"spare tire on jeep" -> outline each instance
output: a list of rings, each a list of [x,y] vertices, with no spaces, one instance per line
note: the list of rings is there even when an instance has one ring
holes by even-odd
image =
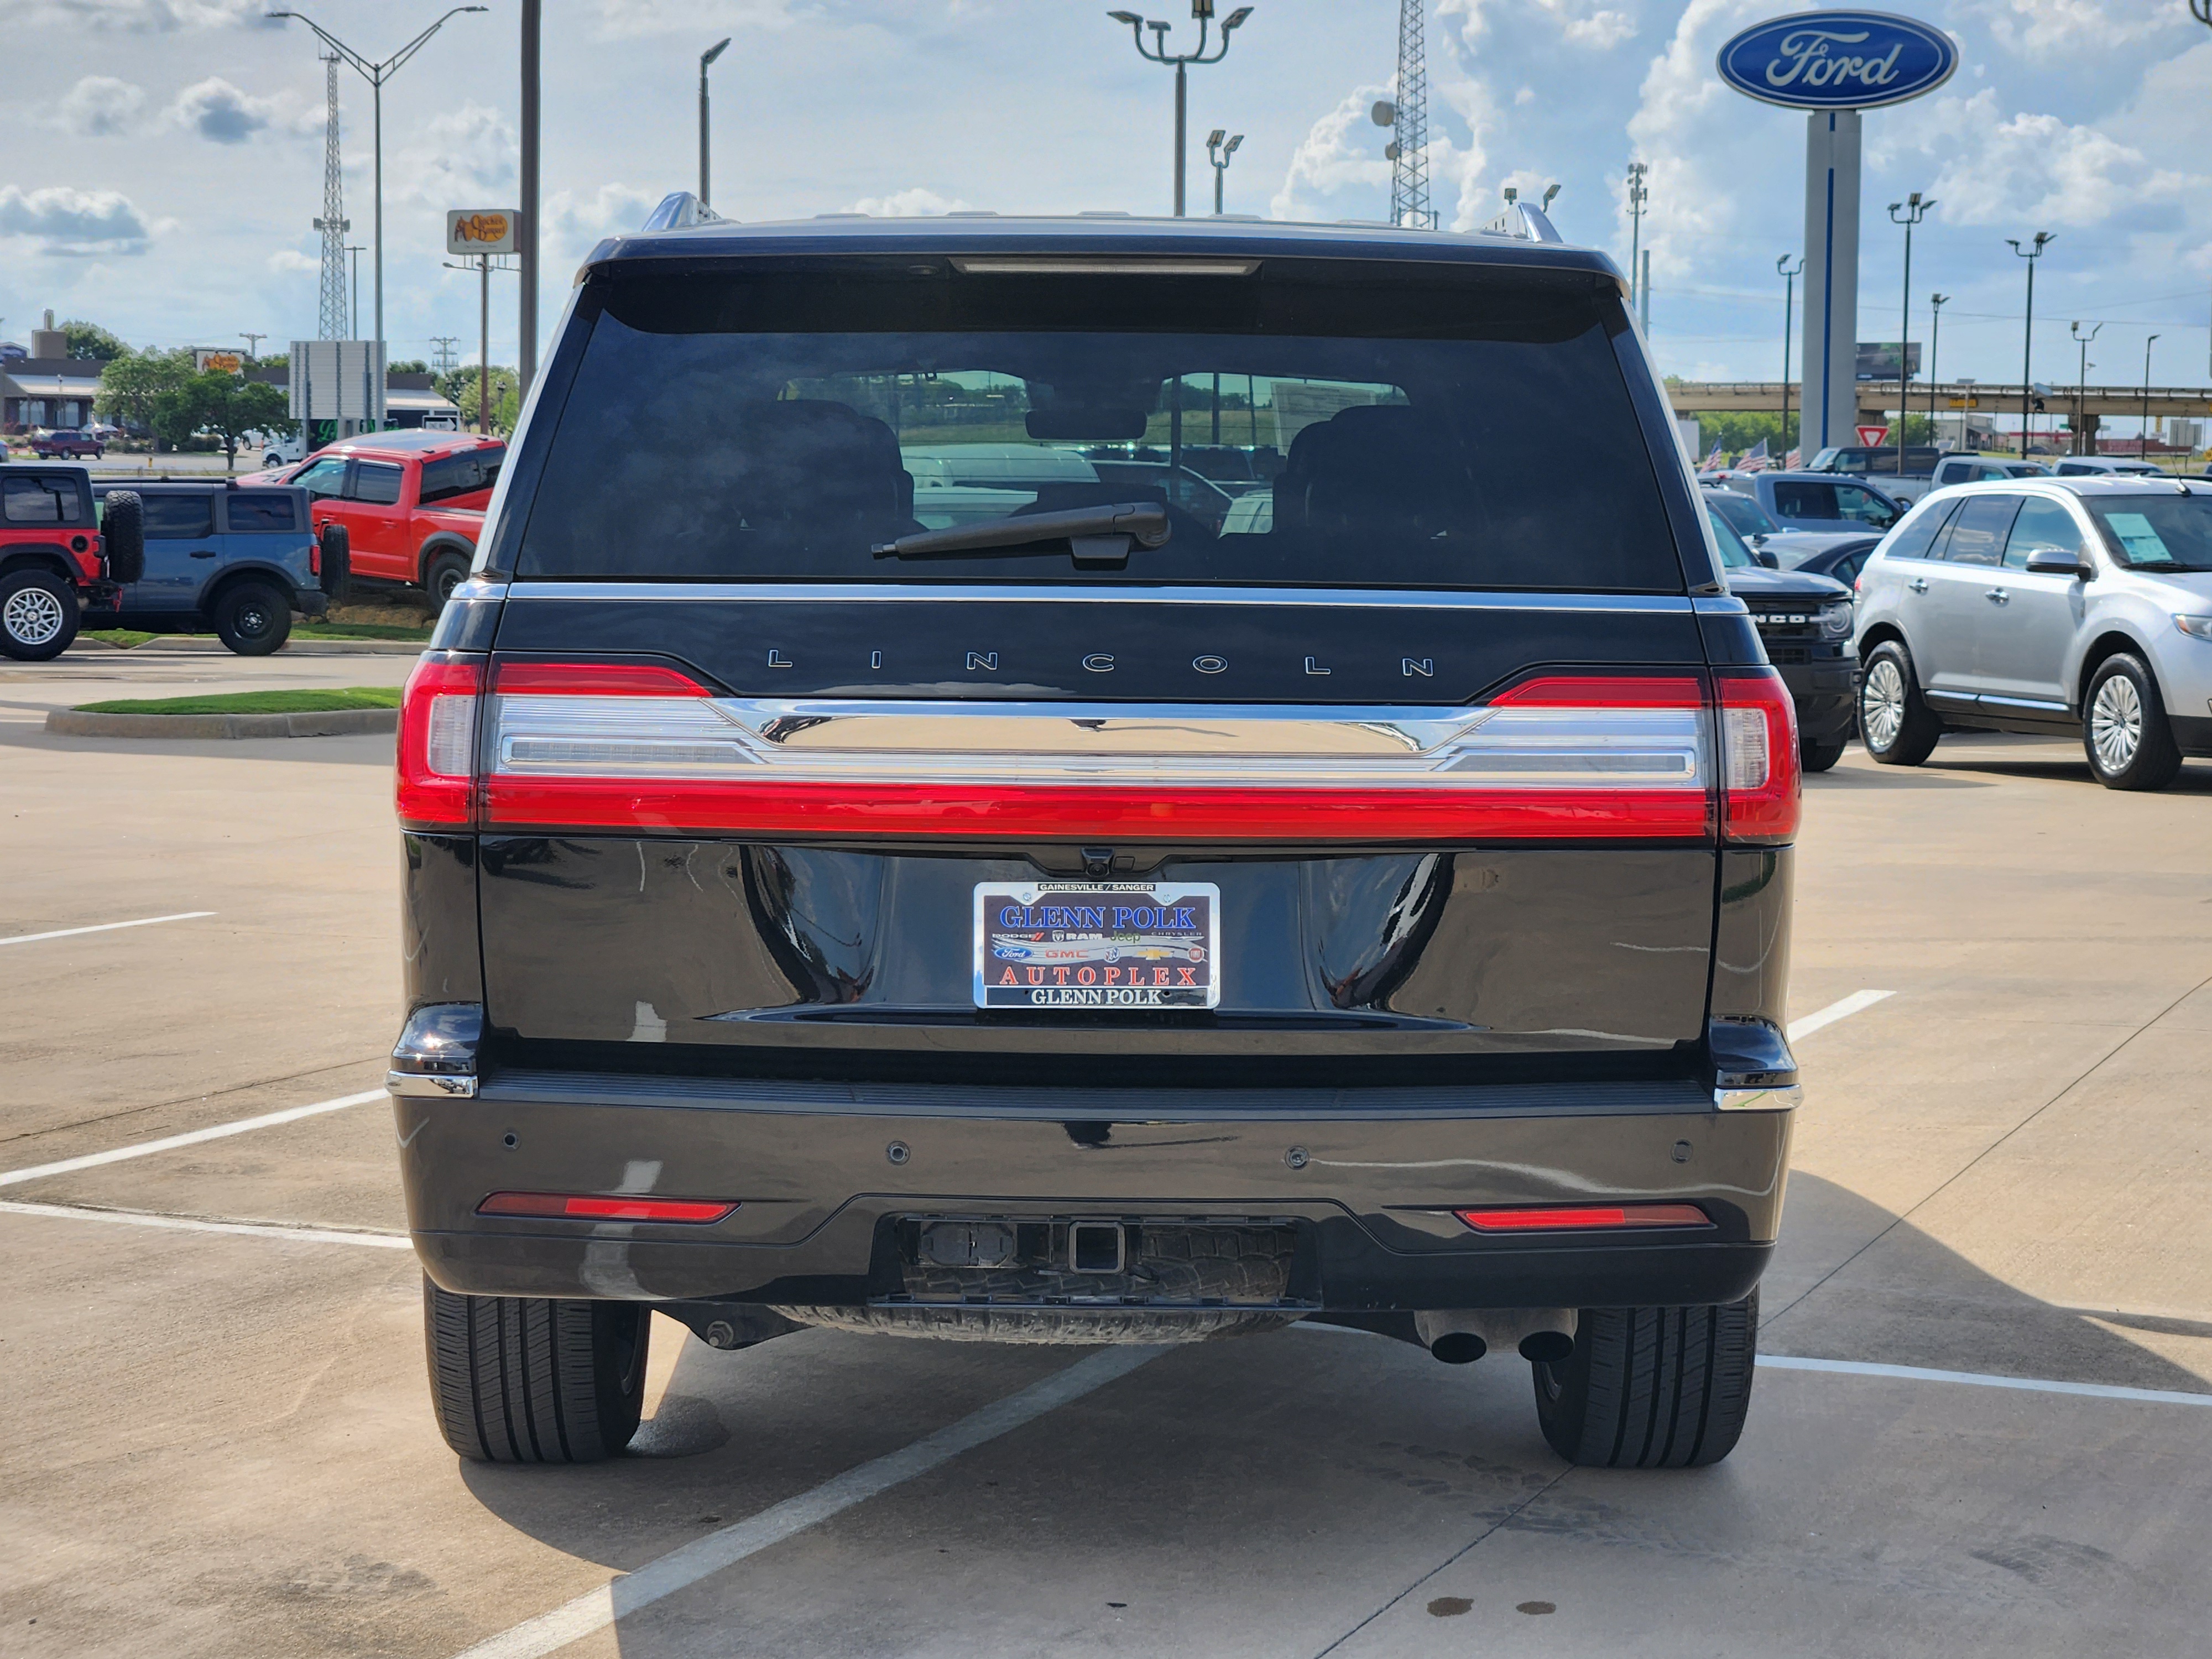
[[[144,574],[144,514],[142,497],[135,491],[117,489],[107,492],[102,503],[101,525],[109,579],[127,586],[141,580]]]
[[[349,602],[350,588],[349,532],[345,524],[332,520],[325,522],[319,532],[320,585],[331,605],[337,606]]]

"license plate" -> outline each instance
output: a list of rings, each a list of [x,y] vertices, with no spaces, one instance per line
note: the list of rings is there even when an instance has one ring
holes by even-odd
[[[975,890],[974,1001],[980,1008],[1212,1008],[1219,1000],[1218,887],[1211,884],[1049,882],[979,884]]]

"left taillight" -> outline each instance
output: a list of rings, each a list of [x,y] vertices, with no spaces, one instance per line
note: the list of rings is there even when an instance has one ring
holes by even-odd
[[[1801,767],[1794,702],[1787,687],[1774,669],[1720,672],[1715,680],[1719,720],[1723,834],[1726,842],[1768,845],[1791,840],[1798,828],[1801,809]]]
[[[476,729],[483,689],[482,659],[432,653],[419,661],[407,680],[403,694],[397,748],[396,806],[403,828],[449,829],[470,827],[474,817]]]

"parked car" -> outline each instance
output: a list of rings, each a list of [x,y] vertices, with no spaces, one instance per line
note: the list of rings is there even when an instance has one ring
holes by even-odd
[[[1853,730],[1852,599],[1847,585],[1826,575],[1773,568],[1758,558],[1717,507],[1708,507],[1708,515],[1720,550],[1727,588],[1748,607],[1768,658],[1789,690],[1795,707],[1802,769],[1808,772],[1825,772],[1839,762]]]
[[[2160,789],[2175,776],[2185,755],[2212,756],[2212,486],[2140,478],[2080,477],[1959,486],[1933,494],[1885,539],[1861,574],[1856,646],[1863,668],[1859,720],[1869,754],[1886,764],[1918,765],[1948,730],[1974,729],[2081,736],[2094,775],[2112,789]]]
[[[304,436],[297,430],[264,434],[261,442],[263,468],[269,471],[276,471],[304,460],[311,452]]]
[[[2050,471],[2057,477],[2141,476],[2160,477],[2167,476],[2164,468],[2147,459],[2111,457],[2075,457],[2059,459]]]
[[[319,538],[311,524],[308,498],[300,489],[172,482],[135,486],[143,501],[144,552],[142,574],[121,589],[118,623],[154,632],[212,630],[227,647],[240,655],[264,655],[279,649],[289,637],[294,614],[318,617],[344,597],[348,563],[343,526],[328,525]],[[96,497],[113,493],[109,486],[94,485]]]
[[[80,430],[59,429],[35,431],[29,441],[34,455],[40,459],[104,458],[105,441],[96,436]]]
[[[1707,488],[1699,492],[1709,510],[1723,519],[1745,541],[1756,562],[1770,568],[1802,568],[1814,557],[1840,546],[1869,547],[1880,538],[1862,532],[1831,532],[1785,526],[1771,517],[1754,497],[1731,489]]]
[[[1820,450],[1804,470],[1808,471],[1843,474],[1857,479],[1880,478],[1883,491],[1899,501],[1911,502],[1933,488],[1933,475],[1947,453],[1936,447],[1906,445],[1901,455],[1895,444],[1883,447],[1832,447]]]
[[[1733,480],[1727,488],[1750,497],[1784,528],[1838,533],[1880,533],[1901,520],[1908,504],[1883,488],[1869,483],[1805,472],[1764,472]]]
[[[1829,578],[1851,588],[1881,538],[1876,535],[1822,537],[1817,538],[1820,545],[1802,550],[1802,556],[1791,558],[1784,568]]]
[[[503,441],[468,434],[413,430],[372,434],[329,445],[307,463],[284,475],[287,483],[307,490],[317,526],[342,523],[349,532],[351,575],[418,588],[434,608],[466,577],[507,447]]]
[[[2051,476],[2052,468],[2041,462],[1984,457],[1978,454],[1947,454],[1936,465],[1930,483],[1935,489],[1963,483]]]
[[[45,661],[58,656],[74,641],[87,611],[112,611],[123,585],[137,579],[143,567],[140,499],[134,493],[117,489],[96,507],[87,470],[80,466],[17,465],[0,474],[0,652],[15,660]]]
[[[407,1013],[389,1071],[439,1426],[464,1458],[576,1462],[617,1453],[637,1426],[653,1311],[734,1349],[807,1325],[980,1341],[1183,1342],[1321,1319],[1416,1342],[1445,1362],[1528,1360],[1541,1431],[1571,1463],[1650,1468],[1713,1463],[1736,1443],[1753,1377],[1759,1280],[1776,1238],[1798,1075],[1784,1032],[1799,768],[1792,698],[1715,556],[1686,465],[1589,467],[1560,489],[1559,455],[1680,455],[1615,265],[1602,252],[1492,234],[1216,221],[921,219],[735,225],[672,198],[648,232],[603,242],[580,275],[471,580],[454,593],[404,695],[398,753]],[[1261,362],[1300,417],[1261,533],[1224,535],[1115,483],[1064,480],[1000,518],[925,529],[884,391],[924,372],[1023,388],[1039,444],[1115,441],[1177,380]],[[1020,471],[969,472],[939,444],[950,488],[1008,488]]]

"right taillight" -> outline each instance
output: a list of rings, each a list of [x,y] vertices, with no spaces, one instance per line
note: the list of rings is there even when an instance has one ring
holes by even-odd
[[[473,823],[475,732],[483,684],[482,659],[428,653],[410,673],[403,692],[397,749],[396,806],[402,827],[412,829],[464,829]]]
[[[1801,769],[1794,705],[1788,689],[1773,669],[1725,671],[1716,675],[1723,839],[1737,843],[1774,843],[1791,840],[1799,824],[1801,800]]]

